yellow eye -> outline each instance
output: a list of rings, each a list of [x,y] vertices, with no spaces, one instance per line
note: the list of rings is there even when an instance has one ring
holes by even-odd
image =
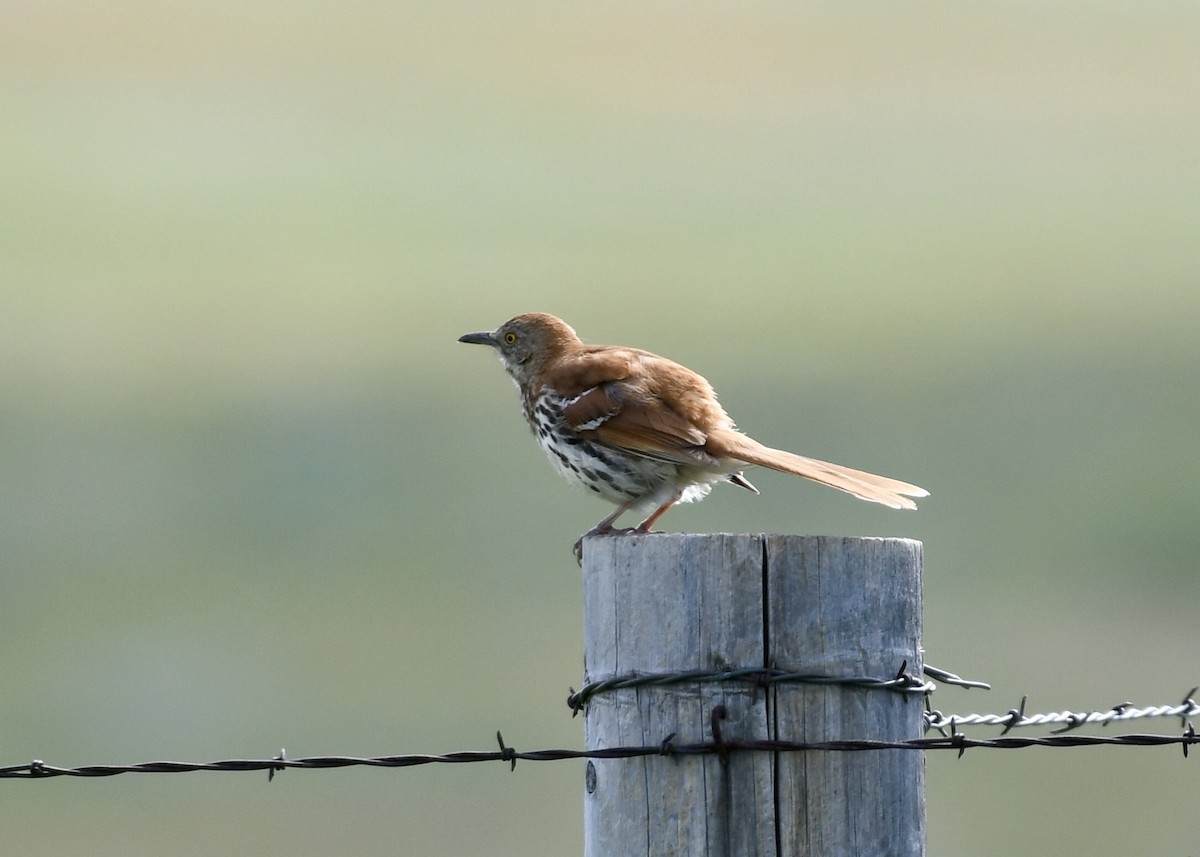
[[[510,346],[515,344],[518,338],[516,334],[512,332],[508,332],[503,337],[505,344],[510,345]]]

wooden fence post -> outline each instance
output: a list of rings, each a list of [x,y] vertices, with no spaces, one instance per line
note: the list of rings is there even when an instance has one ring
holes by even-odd
[[[770,667],[835,677],[893,678],[904,662],[910,675],[921,676],[921,544],[912,540],[728,534],[655,534],[588,538],[584,548],[585,679],[589,682],[632,674]],[[711,857],[775,857],[780,854],[820,857],[916,857],[925,853],[924,758],[918,750],[733,752],[724,763],[714,754],[589,760],[585,775],[585,857],[687,855]],[[923,703],[918,695],[838,684],[776,683],[765,689],[745,680],[643,686],[605,690],[590,697],[585,708],[586,747],[657,746],[670,736],[675,744],[710,743],[715,706],[725,706],[720,725],[723,741],[775,740],[904,739],[921,737]]]

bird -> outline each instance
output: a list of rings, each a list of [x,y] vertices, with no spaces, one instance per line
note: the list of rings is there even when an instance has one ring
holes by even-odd
[[[756,465],[799,476],[894,509],[916,509],[914,499],[929,496],[926,490],[909,483],[765,446],[737,429],[705,377],[665,357],[632,347],[585,344],[570,325],[551,314],[535,312],[518,315],[494,330],[463,334],[457,341],[492,347],[519,391],[524,417],[552,465],[567,481],[615,504],[617,508],[579,538],[574,545],[575,559],[582,565],[583,541],[590,536],[646,533],[672,505],[702,500],[717,482],[728,482],[758,494],[743,472],[747,466]],[[634,527],[618,528],[613,525],[620,516],[633,510],[641,521]]]

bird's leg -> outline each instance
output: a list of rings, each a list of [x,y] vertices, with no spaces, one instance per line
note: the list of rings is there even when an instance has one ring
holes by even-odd
[[[620,504],[615,511],[581,536],[574,546],[574,553],[578,562],[582,566],[582,541],[592,535],[611,535],[633,533],[645,534],[649,532],[654,523],[674,505],[676,504],[682,495],[682,491],[676,491],[669,500],[658,507],[645,519],[634,528],[615,528],[612,523],[622,514],[642,499],[638,498]]]
[[[677,491],[667,502],[661,505],[650,515],[637,526],[634,531],[640,533],[648,533],[655,522],[673,506],[676,504],[682,495],[682,491]]]
[[[593,527],[579,537],[572,548],[578,563],[582,566],[582,550],[583,540],[590,536],[603,535],[609,535],[632,532],[632,528],[615,528],[612,523],[622,514],[634,505],[637,499],[623,502],[610,514]]]

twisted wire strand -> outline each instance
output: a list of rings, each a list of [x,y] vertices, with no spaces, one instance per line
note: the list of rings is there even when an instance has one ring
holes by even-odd
[[[54,766],[37,759],[28,764],[0,767],[0,778],[37,779],[52,777],[104,778],[126,773],[181,773],[205,771],[240,772],[267,771],[270,776],[289,768],[315,770],[359,766],[398,768],[435,764],[506,762],[514,770],[517,761],[558,761],[572,759],[615,759],[662,755],[718,755],[723,758],[734,752],[853,752],[887,750],[956,750],[960,756],[969,748],[1018,749],[1027,747],[1146,746],[1181,745],[1186,757],[1189,747],[1200,742],[1200,738],[1190,726],[1182,735],[1144,734],[1105,736],[1069,734],[1023,737],[972,738],[961,733],[904,740],[841,740],[814,742],[797,742],[770,740],[705,742],[677,744],[670,735],[660,745],[611,747],[592,750],[547,749],[521,752],[505,745],[498,732],[500,751],[466,751],[439,755],[419,754],[370,757],[328,756],[288,759],[284,753],[269,759],[234,759],[200,763],[162,761],[123,765],[92,765],[73,768]]]
[[[609,691],[653,686],[658,687],[688,684],[723,683],[741,682],[760,687],[778,684],[838,685],[871,689],[881,689],[907,694],[927,695],[937,689],[933,681],[924,681],[908,672],[906,662],[902,662],[894,677],[885,679],[863,676],[838,677],[780,668],[734,668],[717,670],[699,669],[665,673],[630,673],[589,682],[577,692],[572,688],[567,699],[567,706],[577,713],[592,699]],[[989,687],[986,683],[968,681],[946,671],[926,666],[923,672],[941,682],[966,687]]]
[[[1190,696],[1177,705],[1166,705],[1138,708],[1129,703],[1122,703],[1106,711],[1075,712],[1067,711],[1025,714],[1023,710],[1024,700],[1021,709],[1012,709],[1004,714],[980,713],[947,715],[935,710],[926,712],[926,726],[930,729],[954,729],[966,726],[1002,726],[1007,731],[1014,728],[1055,725],[1065,726],[1064,731],[1098,723],[1102,725],[1130,720],[1161,717],[1179,717],[1183,723],[1200,715],[1200,706]]]

